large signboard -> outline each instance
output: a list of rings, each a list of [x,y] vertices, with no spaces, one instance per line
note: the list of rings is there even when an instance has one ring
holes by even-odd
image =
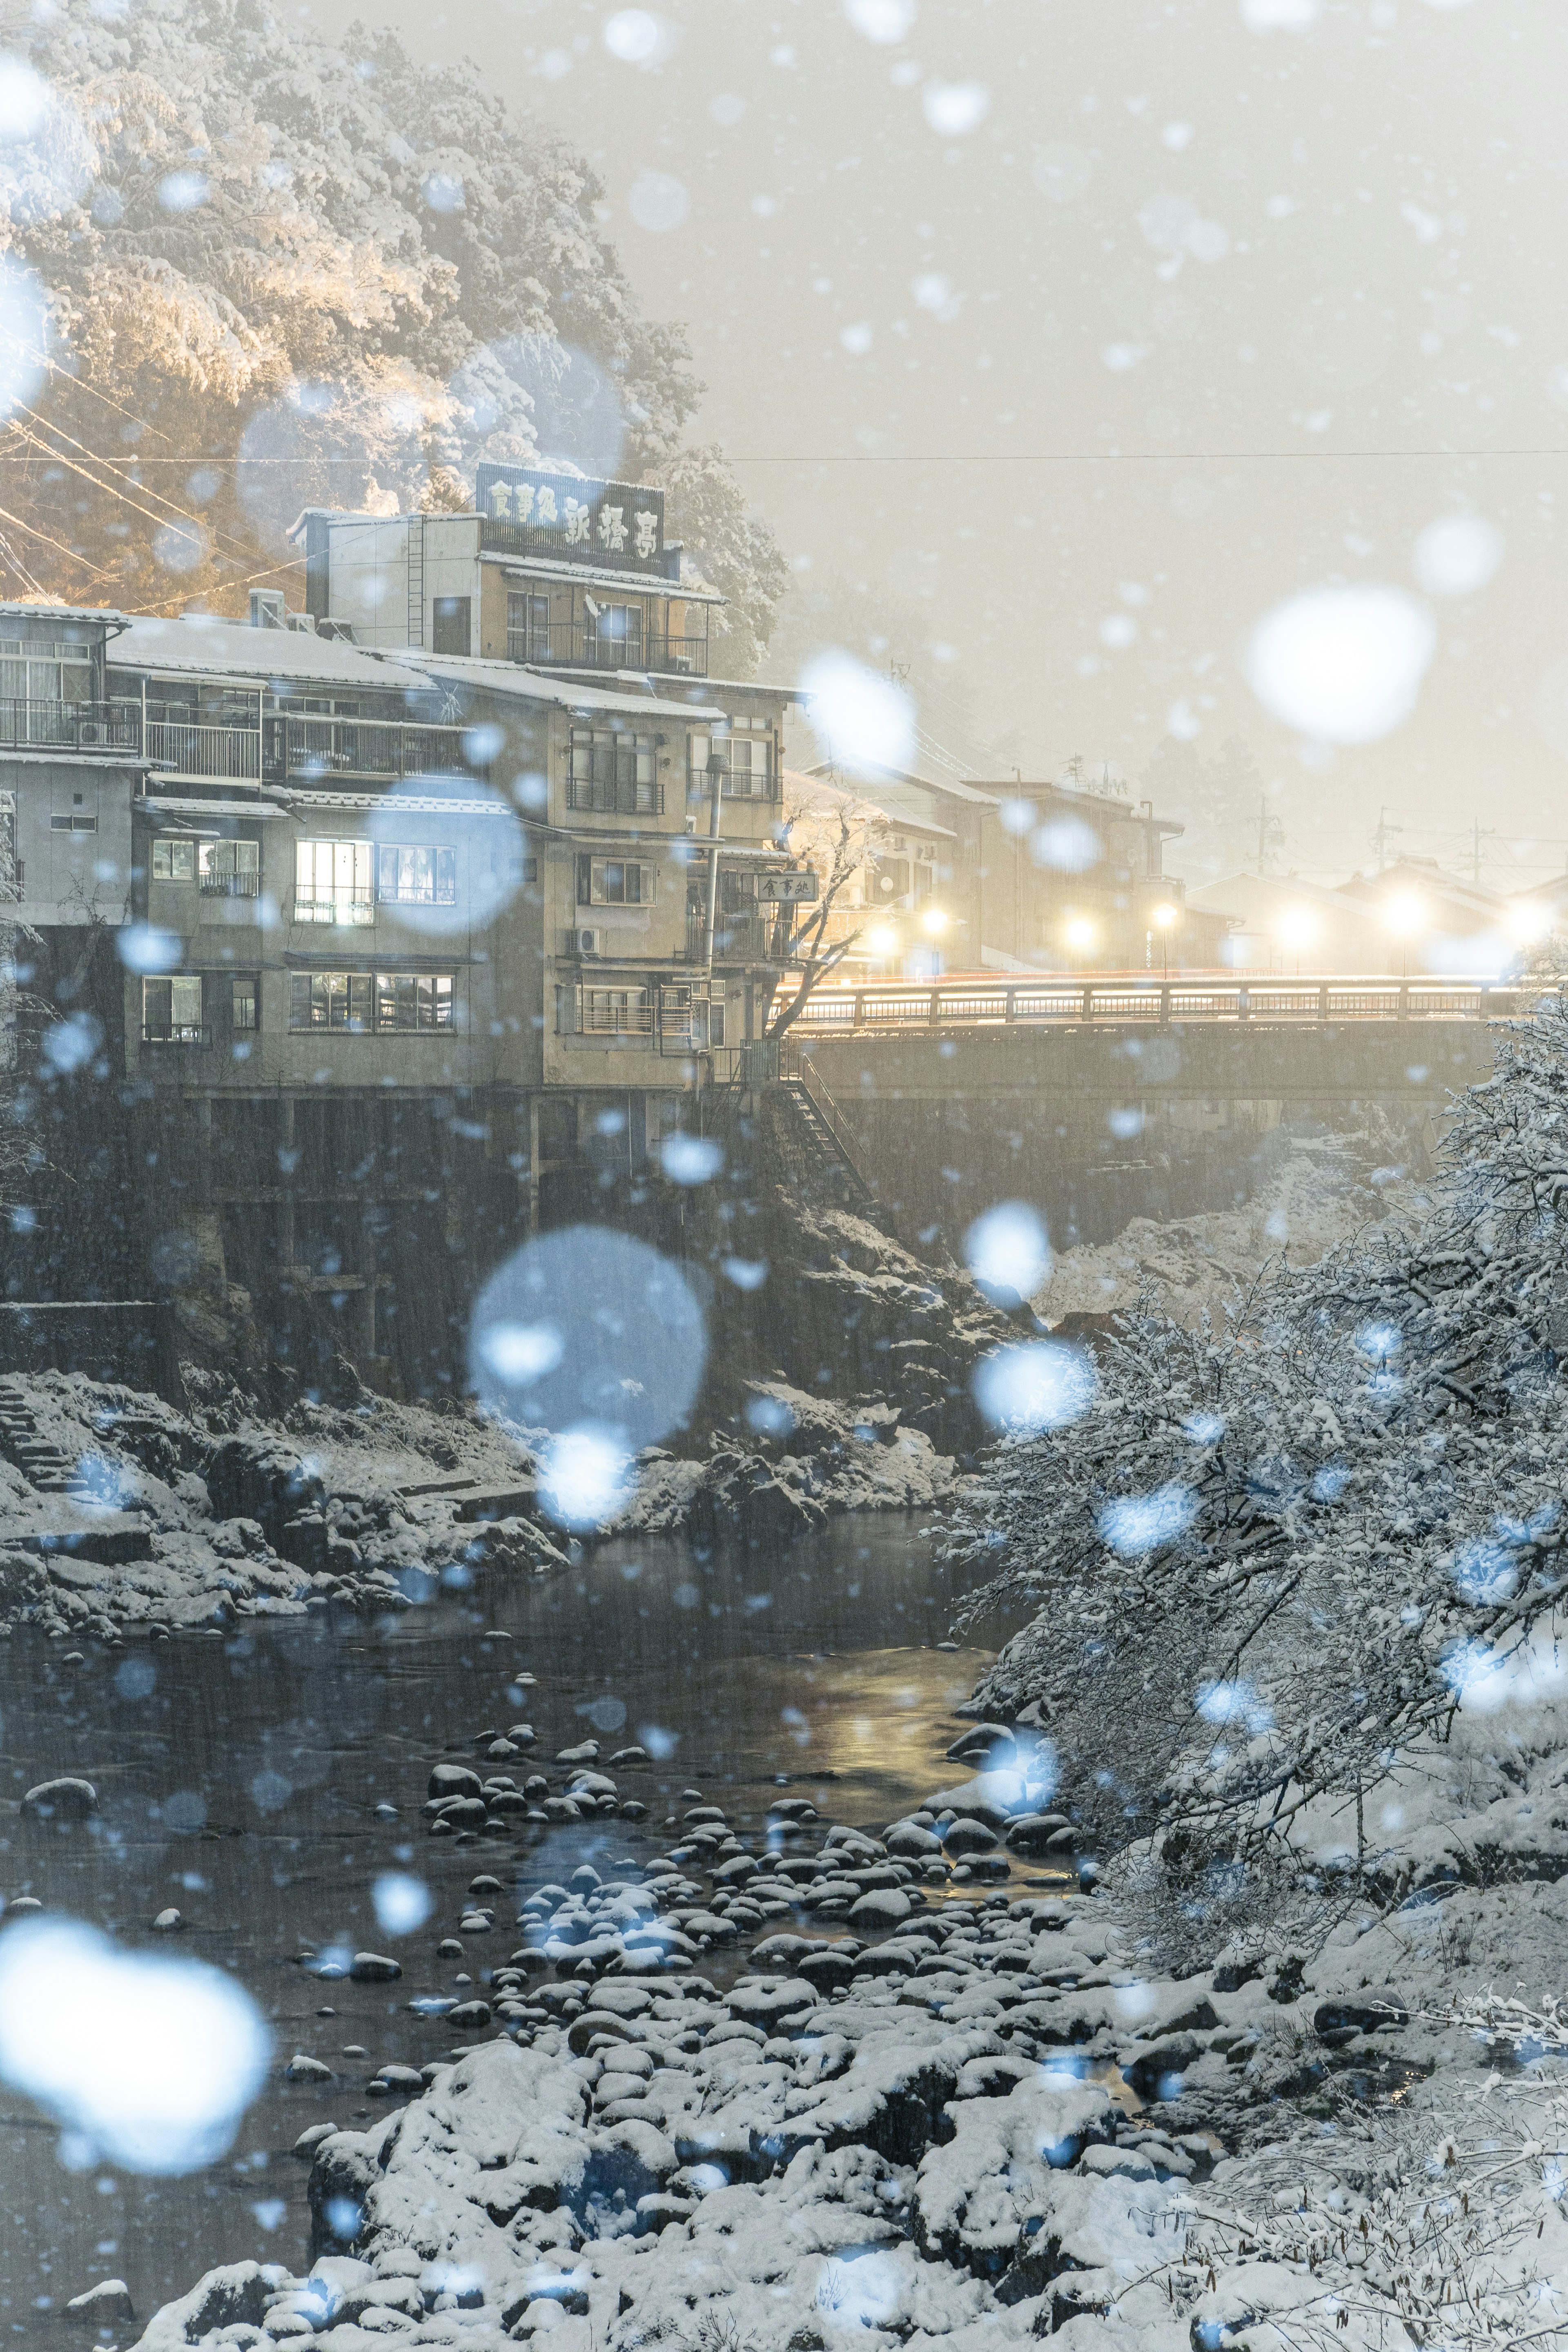
[[[757,875],[755,895],[758,902],[773,905],[813,903],[819,898],[819,877],[813,868],[764,872]]]
[[[506,527],[506,542],[519,551],[647,575],[663,574],[664,492],[641,486],[595,480],[483,462],[477,468],[476,504],[486,522]]]

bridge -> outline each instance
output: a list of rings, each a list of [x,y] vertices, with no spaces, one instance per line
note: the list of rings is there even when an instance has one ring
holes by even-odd
[[[795,1034],[818,1037],[995,1025],[1231,1023],[1319,1023],[1504,1019],[1528,1009],[1526,992],[1509,984],[1385,976],[1164,975],[1136,972],[1075,975],[956,975],[928,982],[907,981],[816,990],[793,1025]]]
[[[1418,1172],[1428,1168],[1454,1093],[1489,1069],[1494,1023],[1528,1013],[1532,993],[1510,985],[1385,976],[1227,974],[960,975],[817,991],[786,1034],[786,1068],[807,1070],[897,1229],[907,1240],[957,1244],[969,1220],[1000,1198],[1027,1198],[1045,1213],[1056,1245],[1108,1239],[1135,1215],[1172,1217],[1231,1207],[1252,1193],[1295,1135],[1370,1130],[1374,1158]]]

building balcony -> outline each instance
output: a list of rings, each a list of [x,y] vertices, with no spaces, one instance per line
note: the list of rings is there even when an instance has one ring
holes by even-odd
[[[144,1045],[205,1048],[212,1045],[212,1032],[208,1025],[156,1022],[143,1024],[141,1040]]]
[[[337,891],[313,892],[307,888],[297,887],[294,896],[294,919],[298,923],[328,925],[344,928],[363,928],[374,924],[375,902],[373,898]]]
[[[471,730],[457,726],[284,713],[268,715],[259,727],[222,725],[149,716],[145,729],[145,752],[154,769],[181,776],[255,784],[335,782],[400,782],[426,776],[446,780],[483,775],[489,768],[467,756],[464,744]],[[141,716],[138,705],[110,705],[129,722],[128,748],[140,748]],[[56,709],[88,708],[60,705]]]
[[[675,634],[641,625],[614,629],[590,623],[562,622],[508,630],[507,658],[538,667],[671,674],[697,677],[708,676],[710,644],[706,635]]]
[[[121,701],[0,698],[0,749],[36,748],[74,752],[139,751],[141,748],[140,707]]]

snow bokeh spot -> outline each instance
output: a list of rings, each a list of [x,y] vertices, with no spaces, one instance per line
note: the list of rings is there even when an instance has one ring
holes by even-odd
[[[0,256],[0,416],[36,398],[47,369],[49,339],[43,289],[35,275],[7,256]]]
[[[706,1183],[719,1174],[724,1163],[723,1147],[715,1139],[679,1132],[667,1138],[661,1150],[661,1164],[668,1178],[682,1186],[692,1187]]]
[[[1411,716],[1436,647],[1436,633],[1432,615],[1402,588],[1371,584],[1307,591],[1273,608],[1256,626],[1247,647],[1246,667],[1248,683],[1260,703],[1278,719],[1319,743],[1349,746],[1380,741]]]
[[[1070,873],[1085,872],[1100,861],[1104,853],[1101,836],[1088,824],[1076,816],[1057,818],[1037,827],[1030,836],[1030,852],[1035,862],[1041,866]]]
[[[108,2160],[138,2173],[179,2174],[207,2165],[224,2153],[264,2076],[269,2051],[268,2028],[250,1997],[226,1975],[198,1961],[128,1953],[92,1928],[67,1920],[37,1918],[10,1928],[0,1942],[0,2077],[46,2108]]]
[[[1063,1341],[1044,1340],[1006,1346],[984,1359],[973,1375],[973,1391],[980,1411],[992,1427],[1012,1435],[1031,1435],[1065,1426],[1081,1417],[1094,1399],[1097,1384],[1093,1365],[1084,1351]]]
[[[646,231],[660,235],[682,226],[690,211],[690,195],[684,184],[671,173],[646,169],[634,181],[628,195],[628,208],[636,224]]]
[[[614,1518],[630,1499],[634,1454],[617,1432],[586,1424],[552,1437],[540,1458],[539,1496],[550,1517],[565,1528],[584,1531]]]
[[[1096,1522],[1103,1541],[1122,1556],[1142,1555],[1175,1539],[1191,1525],[1199,1506],[1194,1490],[1178,1482],[1169,1482],[1145,1495],[1117,1497],[1104,1505]]]
[[[993,1303],[1010,1309],[1033,1297],[1050,1272],[1052,1257],[1046,1228],[1037,1212],[1027,1202],[1015,1201],[1000,1203],[974,1221],[966,1232],[963,1246],[964,1261],[975,1284]]]
[[[404,1936],[416,1932],[428,1919],[434,1908],[434,1897],[426,1884],[408,1874],[389,1872],[378,1875],[372,1885],[372,1896],[378,1925],[389,1936]]]
[[[1500,565],[1505,545],[1500,532],[1483,518],[1472,515],[1452,515],[1431,523],[1420,533],[1415,547],[1413,568],[1420,586],[1430,594],[1461,596],[1475,593],[1489,582]]]
[[[890,768],[906,767],[914,752],[914,711],[909,697],[892,681],[877,674],[846,652],[834,648],[817,655],[805,666],[799,683],[807,701],[807,716],[826,760]]]

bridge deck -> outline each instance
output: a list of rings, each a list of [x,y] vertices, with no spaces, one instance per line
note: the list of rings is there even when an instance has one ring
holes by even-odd
[[[1016,974],[944,975],[940,981],[872,983],[855,988],[821,987],[791,1026],[800,1038],[991,1025],[1128,1024],[1170,1026],[1194,1023],[1317,1024],[1433,1020],[1489,1022],[1526,1013],[1540,992],[1516,984],[1416,977],[1324,975],[1158,974],[1139,972],[1026,977]]]

